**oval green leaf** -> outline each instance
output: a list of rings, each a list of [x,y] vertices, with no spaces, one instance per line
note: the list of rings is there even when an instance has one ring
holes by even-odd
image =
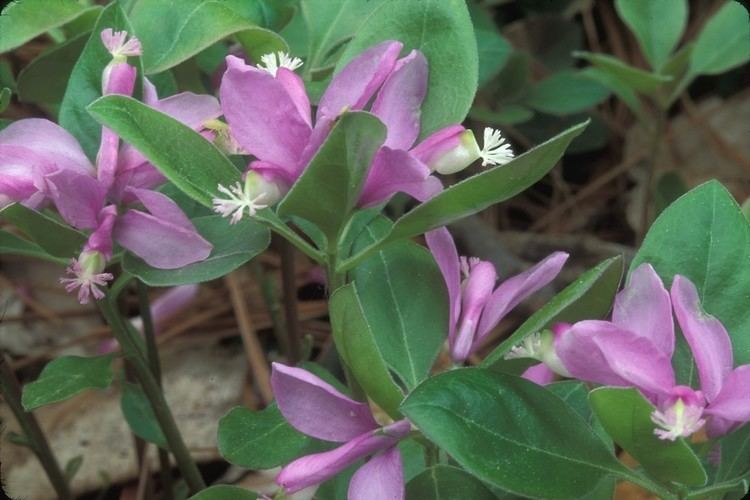
[[[413,500],[431,499],[442,500],[497,500],[498,497],[494,494],[476,478],[459,468],[440,464],[429,468],[425,470],[411,480],[406,486],[406,499]]]
[[[723,7],[710,18],[697,38],[690,56],[690,62],[689,73],[693,76],[701,74],[718,74],[743,64],[750,59],[750,22],[747,8],[735,1],[727,1]]]
[[[42,213],[26,207],[21,204],[17,203],[3,208],[0,212],[0,217],[6,219],[23,232],[37,245],[50,255],[67,261],[79,253],[86,240],[85,235],[54,219]]]
[[[113,377],[112,366],[113,355],[93,356],[95,357],[66,356],[60,357],[48,363],[42,371],[38,379],[26,385],[23,390],[22,399],[23,406],[28,412],[38,407],[68,399],[88,389],[106,389],[111,383]]]
[[[366,19],[337,64],[336,72],[364,50],[385,40],[397,40],[403,42],[405,51],[417,49],[423,52],[429,63],[428,93],[422,106],[421,131],[422,138],[445,126],[463,121],[473,101],[478,79],[478,60],[476,40],[465,0],[387,0]]]
[[[255,500],[259,498],[256,493],[246,489],[230,485],[214,485],[190,497],[188,500]]]
[[[356,204],[374,156],[377,150],[385,140],[386,134],[385,126],[375,116],[365,112],[344,113],[336,122],[327,138],[310,162],[302,174],[279,205],[277,212],[281,217],[296,215],[313,223],[324,232],[330,241],[335,243],[342,226],[351,217],[351,212]]]
[[[260,411],[252,411],[244,407],[235,407],[219,420],[217,441],[220,455],[233,465],[250,469],[267,469],[283,465],[303,455],[319,451],[321,446],[320,442],[301,433],[295,429],[284,419],[275,403]]]
[[[707,477],[699,459],[684,439],[672,441],[659,439],[654,433],[655,426],[650,417],[655,408],[635,388],[624,388],[602,387],[592,391],[589,396],[592,408],[601,424],[614,441],[637,460],[650,475],[663,482],[673,481],[692,486],[699,486],[706,483]]]
[[[22,238],[8,231],[0,230],[0,254],[16,255],[33,257],[49,261],[60,264],[66,264],[70,260],[52,256],[43,250],[40,246],[33,242]]]
[[[373,332],[366,318],[357,292],[356,285],[352,283],[336,290],[330,298],[330,315],[333,334],[337,350],[366,394],[394,419],[400,418],[398,408],[404,397],[402,392],[392,378],[382,354],[379,349]]]
[[[245,219],[232,226],[226,218],[216,215],[196,218],[192,220],[198,232],[213,245],[211,255],[204,260],[176,269],[158,269],[150,266],[134,254],[126,253],[123,262],[124,270],[136,276],[145,283],[151,286],[174,286],[207,281],[219,278],[241,266],[266,249],[270,242],[270,234],[267,228],[257,222]]]
[[[579,415],[563,401],[542,387],[521,378],[477,368],[465,368],[443,373],[429,379],[412,392],[402,405],[401,410],[427,437],[447,452],[465,469],[484,482],[513,493],[538,498],[577,498],[594,489],[606,474],[621,474],[625,468]]]
[[[137,436],[166,450],[168,449],[167,441],[159,424],[149,400],[140,386],[136,384],[123,381],[122,385],[121,404],[121,411],[132,432]]]
[[[658,90],[663,86],[673,80],[671,76],[652,73],[631,66],[610,55],[580,51],[575,51],[574,55],[587,61],[616,80],[636,91],[646,94],[651,94]]]
[[[692,190],[679,198],[661,213],[650,229],[631,266],[631,270],[644,262],[651,263],[668,288],[675,274],[680,274],[690,279],[697,287],[703,308],[722,322],[728,331],[732,340],[735,365],[750,364],[750,310],[747,306],[750,295],[750,224],[731,194],[718,182],[710,181]]]
[[[226,156],[221,153],[214,145],[192,129],[169,116],[139,102],[133,98],[117,95],[109,95],[101,98],[89,105],[88,110],[95,119],[115,132],[126,142],[131,144],[171,181],[187,195],[206,206],[211,208],[213,196],[221,196],[217,189],[218,184],[229,186],[241,180],[240,173]]]
[[[555,115],[566,115],[581,112],[593,107],[605,100],[610,94],[608,88],[581,72],[571,71],[561,71],[534,84],[523,103],[538,111]]]

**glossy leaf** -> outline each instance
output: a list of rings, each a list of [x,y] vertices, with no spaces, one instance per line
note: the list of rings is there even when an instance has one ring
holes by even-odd
[[[0,217],[10,222],[16,227],[22,231],[35,243],[45,251],[52,256],[68,260],[78,255],[87,238],[81,233],[58,221],[40,212],[28,208],[17,203],[8,206],[0,211]]]
[[[385,126],[373,115],[365,112],[344,113],[337,121],[327,138],[297,181],[279,205],[277,212],[281,217],[296,215],[313,223],[324,232],[330,241],[335,241],[343,225],[349,218],[358,198],[376,151],[385,140],[386,132]]]
[[[750,309],[747,305],[750,294],[750,224],[729,192],[718,182],[710,181],[692,190],[678,199],[661,213],[650,229],[630,268],[632,270],[643,262],[651,263],[668,288],[675,274],[680,274],[690,279],[697,287],[703,308],[722,322],[728,331],[732,340],[735,366],[750,363]]]
[[[259,498],[257,494],[249,490],[235,486],[229,485],[215,485],[209,487],[190,497],[188,500],[255,500]]]
[[[212,197],[220,195],[216,187],[220,184],[229,186],[241,180],[240,173],[229,160],[214,145],[192,129],[169,116],[128,97],[111,95],[100,98],[88,107],[89,112],[99,122],[113,130],[125,141],[133,145],[172,182],[184,192],[207,207],[211,207]]]
[[[439,464],[425,470],[409,482],[406,487],[406,500],[421,500],[425,499],[448,500],[497,500],[496,496],[476,478],[459,468],[448,465]]]
[[[386,363],[379,349],[373,332],[362,308],[355,284],[350,284],[336,290],[330,298],[330,312],[332,329],[337,350],[367,395],[393,418],[398,418],[398,407],[403,399],[403,394],[391,376]]]
[[[578,414],[559,398],[540,386],[521,378],[477,368],[453,370],[430,378],[411,393],[401,407],[403,413],[430,439],[452,456],[462,467],[481,480],[504,490],[524,496],[547,498],[577,498],[596,487],[598,482],[609,473],[622,473],[624,467]]]
[[[561,71],[539,82],[532,87],[524,102],[528,106],[539,111],[555,115],[565,115],[580,112],[593,107],[605,100],[611,94],[607,88],[595,80],[588,77],[580,72],[568,71]]]
[[[22,404],[27,411],[49,404],[68,399],[88,389],[106,389],[111,383],[113,376],[111,364],[113,357],[108,355],[90,357],[74,356],[65,356],[54,359],[46,365],[37,379],[24,387],[22,397]]]
[[[660,70],[671,54],[681,37],[687,24],[688,14],[687,0],[616,0],[615,5],[618,15],[633,33],[637,39],[643,53],[654,69]]]
[[[227,219],[217,215],[195,218],[192,221],[199,233],[213,245],[211,255],[204,260],[176,269],[158,269],[150,266],[133,254],[127,253],[123,260],[123,268],[150,286],[173,286],[207,281],[219,278],[225,275],[244,264],[267,248],[270,242],[270,234],[267,228],[257,222],[245,219],[231,226]]]
[[[68,259],[53,257],[43,250],[40,246],[33,242],[22,238],[8,231],[0,230],[0,254],[16,255],[33,257],[57,263],[67,264]]]
[[[475,37],[470,17],[464,0],[425,0],[417,1],[387,0],[366,19],[354,38],[347,47],[336,67],[337,71],[362,51],[384,40],[397,40],[404,43],[404,50],[418,49],[423,52],[429,63],[428,93],[422,106],[421,137],[425,137],[431,133],[445,126],[463,121],[472,103],[477,86],[478,70],[478,60]]]
[[[18,96],[20,101],[53,104],[60,103],[64,97],[66,85],[74,67],[83,49],[89,38],[89,33],[85,32],[74,37],[59,45],[53,47],[38,56],[21,71],[18,77]]]
[[[9,51],[50,30],[61,26],[73,20],[87,12],[98,9],[98,7],[87,7],[77,0],[25,0],[20,2],[11,2],[6,5],[0,17],[0,53]]]
[[[132,21],[143,47],[143,60],[146,73],[158,73],[177,65],[224,38],[235,34],[249,54],[256,61],[265,53],[289,50],[282,38],[274,33],[258,26],[231,7],[232,3],[215,0],[181,0],[178,9],[170,0],[139,0],[131,12]]]
[[[70,75],[59,112],[59,124],[76,138],[91,161],[95,159],[100,143],[101,127],[87,111],[86,107],[102,95],[102,72],[112,59],[111,55],[102,43],[101,33],[105,28],[133,33],[133,28],[118,3],[113,3],[102,10],[85,46]],[[142,73],[140,59],[136,57],[131,57],[127,60]],[[140,84],[136,84],[136,92],[139,92]]]
[[[750,25],[747,8],[735,1],[730,0],[725,3],[723,7],[710,18],[697,38],[691,54],[689,71],[691,75],[707,74],[712,75],[721,73],[745,63],[750,59]]]
[[[220,455],[233,465],[251,469],[267,469],[283,465],[305,454],[320,451],[321,443],[301,433],[288,424],[275,403],[260,411],[252,411],[244,407],[235,407],[219,420],[217,441]]]
[[[634,388],[601,387],[590,393],[591,405],[603,427],[614,441],[638,461],[648,474],[663,482],[673,481],[693,486],[699,486],[705,484],[707,477],[699,459],[684,439],[671,440],[662,440],[654,434],[655,424],[650,420],[654,407]]]
[[[584,273],[575,281],[569,285],[533,314],[509,337],[505,340],[486,357],[481,366],[487,367],[503,360],[512,347],[518,344],[527,336],[540,331],[556,322],[567,322],[571,323],[585,319],[596,319],[604,317],[610,310],[623,273],[623,261],[621,255],[606,260]]]
[[[304,71],[307,73],[318,70],[334,63],[329,59],[337,53],[336,48],[356,34],[372,12],[382,4],[384,0],[341,0],[333,2],[329,0],[300,0],[300,13],[307,30],[307,47],[308,51]]]
[[[613,77],[634,90],[645,94],[649,94],[653,93],[672,80],[671,76],[654,74],[629,65],[610,55],[579,51],[573,54],[587,61],[597,68]]]
[[[122,382],[121,407],[121,411],[132,432],[137,436],[148,442],[152,443],[163,449],[168,449],[167,441],[156,417],[150,402],[139,385],[127,382]]]
[[[396,372],[407,387],[412,388],[427,377],[435,359],[447,336],[448,329],[447,296],[443,278],[431,254],[423,247],[410,242],[402,242],[384,248],[360,265],[351,273],[353,281],[356,285],[361,305],[378,347],[387,364]],[[380,217],[368,225],[355,244],[355,249],[368,245],[389,230],[390,222]]]

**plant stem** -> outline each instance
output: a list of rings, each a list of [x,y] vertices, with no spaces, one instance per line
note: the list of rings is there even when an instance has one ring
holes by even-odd
[[[274,281],[264,269],[259,259],[253,259],[250,263],[250,268],[257,283],[259,283],[263,299],[272,321],[272,325],[275,337],[281,348],[284,353],[288,352],[289,348],[287,343],[288,341],[284,323],[280,313],[281,308],[278,298]]]
[[[657,165],[657,159],[667,118],[665,110],[658,108],[656,112],[655,120],[648,152],[646,159],[647,176],[645,181],[641,212],[641,219],[638,234],[638,243],[640,244],[644,239],[649,227],[649,208],[652,195],[654,181]]]
[[[67,480],[58,463],[41,428],[33,414],[24,410],[21,402],[22,390],[13,372],[10,368],[4,354],[0,353],[0,391],[21,427],[25,436],[47,475],[56,493],[61,500],[71,500],[72,496]]]
[[[110,326],[113,334],[121,345],[124,355],[134,369],[134,373],[151,404],[153,411],[170,449],[185,480],[191,492],[195,493],[205,488],[205,483],[182,438],[172,414],[161,390],[138,344],[128,329],[119,313],[108,296],[96,302],[103,315]]]
[[[290,228],[270,210],[262,210],[256,214],[256,218],[260,221],[266,223],[271,229],[293,245],[306,255],[318,263],[322,263],[324,256],[322,252],[312,246]]]
[[[286,321],[287,349],[287,354],[288,360],[291,365],[295,365],[301,360],[301,339],[297,309],[297,293],[294,258],[294,250],[291,244],[286,240],[281,241],[281,265],[285,315]]]
[[[155,338],[156,334],[151,311],[151,307],[146,285],[141,281],[137,279],[137,286],[140,314],[145,341],[146,349],[146,355],[153,375],[160,387],[162,387],[161,374],[161,369],[157,345]],[[171,472],[171,465],[168,451],[158,447],[158,454],[160,466],[160,476],[163,493],[163,497],[167,500],[172,500],[174,497],[173,484]]]

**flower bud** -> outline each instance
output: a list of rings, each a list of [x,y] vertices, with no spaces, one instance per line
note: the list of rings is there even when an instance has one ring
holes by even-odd
[[[480,158],[480,149],[474,137],[473,132],[459,125],[453,125],[434,133],[411,150],[411,154],[428,166],[431,171],[446,175],[458,172],[464,169]]]

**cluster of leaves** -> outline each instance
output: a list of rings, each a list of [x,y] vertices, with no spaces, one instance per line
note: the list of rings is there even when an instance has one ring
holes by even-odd
[[[209,259],[177,270],[154,269],[132,254],[120,254],[123,276],[106,300],[115,300],[123,282],[134,277],[153,287],[208,281],[225,275],[267,249],[271,230],[288,239],[312,259],[326,265],[337,286],[330,296],[331,325],[341,359],[369,398],[393,418],[407,417],[424,435],[402,441],[408,498],[611,498],[616,479],[625,479],[684,498],[741,498],[750,478],[750,426],[721,439],[721,466],[712,466],[700,444],[661,441],[653,435],[650,404],[633,389],[600,388],[590,392],[582,382],[566,381],[542,387],[517,377],[525,366],[503,359],[514,344],[554,323],[605,317],[625,272],[622,257],[613,257],[590,269],[533,314],[477,367],[430,375],[448,331],[447,297],[440,272],[430,253],[409,239],[516,196],[547,174],[587,125],[577,124],[504,165],[467,178],[392,221],[373,210],[354,209],[373,154],[384,138],[381,122],[365,112],[344,114],[298,181],[275,208],[261,211],[256,219],[231,226],[208,210],[220,184],[229,185],[241,179],[236,162],[187,126],[127,96],[101,96],[100,76],[109,59],[98,38],[105,27],[137,34],[145,51],[138,68],[167,96],[178,88],[204,90],[234,39],[251,58],[280,49],[305,57],[304,79],[312,96],[320,95],[332,75],[367,46],[392,38],[423,52],[430,63],[429,87],[422,114],[422,136],[464,119],[473,104],[476,89],[498,79],[502,99],[493,99],[493,108],[477,104],[470,113],[477,119],[509,124],[528,122],[537,113],[574,119],[613,93],[640,115],[642,95],[666,108],[697,75],[721,73],[747,60],[747,22],[739,4],[729,2],[713,16],[695,41],[675,50],[687,18],[686,1],[616,1],[618,13],[637,38],[653,71],[640,70],[604,54],[576,53],[592,66],[576,71],[571,58],[556,66],[557,54],[547,54],[552,75],[528,86],[530,56],[514,51],[479,7],[467,8],[463,0],[308,0],[292,1],[188,0],[175,9],[165,0],[125,0],[103,8],[70,0],[13,3],[0,19],[0,52],[9,51],[45,32],[61,40],[26,67],[15,82],[1,75],[0,111],[14,90],[21,101],[38,104],[78,139],[93,161],[102,124],[143,153],[171,182],[163,189],[189,213],[198,231],[215,246]],[[737,363],[750,363],[750,313],[745,306],[750,285],[750,225],[729,193],[716,182],[708,182],[680,198],[658,217],[629,269],[649,261],[667,284],[678,272],[697,284],[705,310],[721,319],[731,336]],[[235,407],[219,423],[218,447],[229,463],[252,469],[272,468],[330,445],[296,432],[273,404],[260,412]],[[26,255],[62,264],[80,249],[85,235],[62,224],[54,215],[11,204],[0,214],[27,237],[0,230],[0,253]],[[25,387],[22,401],[27,410],[67,399],[87,389],[108,387],[114,378],[111,355],[60,358],[47,365],[37,380]],[[169,447],[141,387],[124,383],[122,411],[135,434],[165,449]],[[694,386],[695,368],[684,344],[673,361],[681,383]],[[256,498],[256,494],[221,485],[195,495],[195,499]],[[341,499],[351,474],[342,474],[319,488],[317,499]],[[616,458],[614,443],[639,460],[643,473],[631,470]],[[425,461],[435,445],[451,458]],[[305,366],[339,386],[321,367]],[[66,89],[46,84],[49,80],[68,82]],[[569,53],[572,48],[564,43],[555,49]]]

